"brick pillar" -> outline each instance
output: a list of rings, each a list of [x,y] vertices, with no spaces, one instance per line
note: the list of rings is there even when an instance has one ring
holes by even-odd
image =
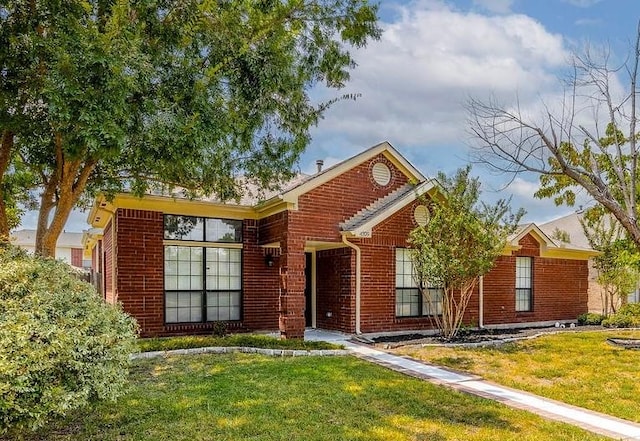
[[[304,293],[305,283],[305,276],[304,269],[305,265],[304,244],[304,240],[291,237],[285,234],[285,238],[281,242],[280,271],[279,326],[281,337],[285,339],[297,338],[304,339],[305,321],[304,313],[305,301]]]

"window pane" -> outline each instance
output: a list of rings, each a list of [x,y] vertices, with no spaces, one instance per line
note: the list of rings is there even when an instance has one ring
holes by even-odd
[[[425,297],[427,297],[423,299],[423,315],[438,315],[442,314],[444,290],[440,288],[430,288],[425,291]]]
[[[179,240],[204,241],[204,219],[202,218],[189,216],[165,215],[164,218],[164,239]]]
[[[198,322],[202,321],[202,292],[188,292],[165,292],[165,319],[167,323],[175,323]]]
[[[174,290],[178,289],[178,287],[177,276],[169,276],[165,275],[165,290]]]
[[[206,219],[206,240],[210,242],[241,243],[242,241],[242,220],[218,219]]]
[[[167,323],[174,323],[178,322],[178,319],[177,308],[167,308],[166,310],[166,314],[165,318]]]
[[[233,277],[234,276],[230,277],[230,289],[235,290],[240,290],[241,288],[241,279],[239,276]]]
[[[227,292],[207,292],[207,321],[226,320],[240,320],[241,310],[241,292]]]
[[[166,296],[166,304],[167,308],[174,308],[178,306],[177,295],[177,293],[167,293]]]
[[[420,294],[418,289],[396,289],[396,312],[397,316],[420,316]]]
[[[531,289],[516,289],[516,311],[532,311],[531,304]]]

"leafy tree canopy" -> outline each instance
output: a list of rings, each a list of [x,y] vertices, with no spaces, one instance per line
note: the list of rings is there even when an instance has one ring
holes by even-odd
[[[348,50],[381,35],[376,22],[377,8],[362,0],[222,0],[218,1],[174,0],[9,0],[0,5],[0,129],[3,144],[0,153],[1,202],[0,211],[0,235],[8,232],[6,206],[36,197],[40,212],[36,249],[50,255],[72,207],[99,191],[111,194],[126,189],[141,195],[151,187],[184,187],[191,196],[201,192],[218,195],[223,200],[237,198],[242,191],[236,178],[240,175],[264,188],[287,178],[309,140],[309,130],[331,103],[314,104],[307,93],[316,83],[339,89],[349,78],[349,70],[356,66]]]

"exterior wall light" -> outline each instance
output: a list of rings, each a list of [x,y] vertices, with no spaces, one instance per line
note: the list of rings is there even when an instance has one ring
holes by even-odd
[[[274,259],[272,254],[266,254],[265,257],[265,263],[267,267],[273,267],[274,265]]]

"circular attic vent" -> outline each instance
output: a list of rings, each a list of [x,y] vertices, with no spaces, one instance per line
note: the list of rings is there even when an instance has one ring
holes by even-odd
[[[388,185],[391,179],[391,172],[388,166],[385,163],[379,162],[374,164],[372,168],[372,175],[374,180],[378,185],[383,186]]]
[[[422,205],[419,205],[415,208],[414,213],[414,219],[416,223],[417,224],[422,227],[426,226],[427,223],[429,219],[429,212],[426,206]]]

